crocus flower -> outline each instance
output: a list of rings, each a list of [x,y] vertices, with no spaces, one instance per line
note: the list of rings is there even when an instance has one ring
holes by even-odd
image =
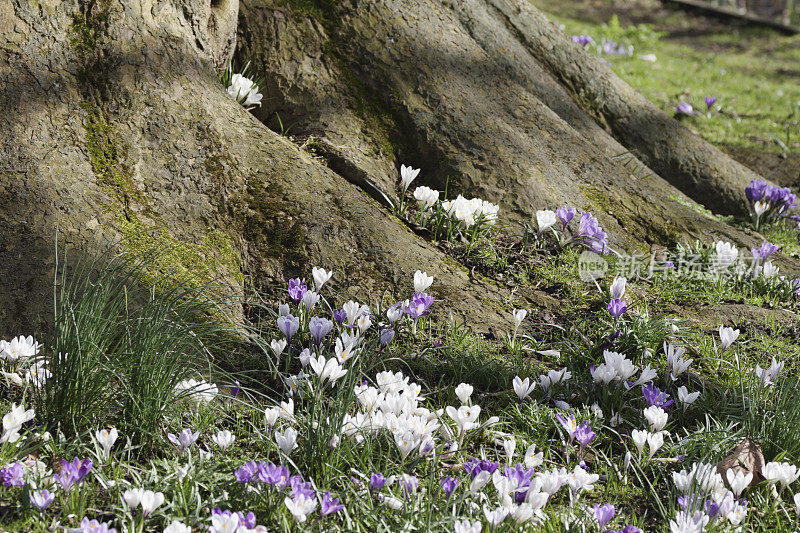
[[[642,393],[649,406],[653,406],[661,408],[665,408],[674,403],[674,401],[669,399],[669,395],[665,391],[663,392],[653,383],[649,383],[649,384],[642,386]]]
[[[323,268],[313,267],[312,270],[312,278],[313,276],[316,291],[319,291],[325,283],[331,279],[333,275],[333,271],[327,271]]]
[[[403,194],[407,191],[408,187],[413,180],[417,177],[421,169],[413,169],[411,166],[401,165],[401,182]]]
[[[316,509],[317,503],[316,498],[308,498],[303,495],[299,495],[294,498],[285,497],[284,504],[291,513],[296,521],[302,523],[306,521],[309,514],[310,514]]]
[[[445,496],[448,500],[459,484],[461,482],[457,477],[447,476],[441,480],[442,489],[443,489]]]
[[[347,314],[345,310],[341,309],[335,309],[332,311],[332,315],[334,319],[337,323],[341,325],[346,319],[347,318]]]
[[[82,461],[75,457],[71,463],[62,459],[62,471],[52,477],[59,483],[63,490],[68,491],[76,484],[83,480],[91,469],[93,465],[91,460],[87,459]]]
[[[462,406],[457,409],[452,406],[447,406],[446,412],[451,419],[458,425],[459,435],[478,426],[477,420],[481,411],[481,406]]]
[[[585,46],[593,42],[593,41],[592,37],[585,35],[573,35],[571,38],[572,41],[581,45]]]
[[[512,382],[512,385],[515,393],[518,397],[520,401],[522,401],[529,396],[536,386],[536,382],[531,383],[531,379],[527,377],[523,380],[516,375]]]
[[[556,214],[558,218],[561,222],[564,228],[568,225],[570,221],[574,218],[577,212],[575,208],[564,206],[557,209]]]
[[[240,73],[236,73],[231,76],[230,84],[226,89],[226,94],[247,109],[257,106],[260,106],[263,96],[259,91],[259,87],[254,81]]]
[[[575,432],[575,439],[580,443],[581,447],[581,452],[593,441],[596,436],[596,433],[592,431],[591,427],[589,426],[588,422],[584,421],[577,428]]]
[[[299,278],[289,279],[288,288],[288,292],[290,296],[295,302],[299,302],[302,300],[303,296],[307,290],[307,286],[305,284],[305,278],[301,279]]]
[[[493,474],[498,468],[499,464],[494,462],[474,458],[464,464],[463,469],[469,474],[471,479],[475,479],[476,476],[482,472],[488,472],[489,475]]]
[[[779,249],[779,246],[765,241],[758,247],[751,247],[751,251],[754,261],[755,265],[761,264],[775,252]]]
[[[235,478],[238,483],[242,484],[246,484],[251,482],[255,476],[259,471],[258,465],[253,460],[244,464],[237,469],[234,473]]]
[[[328,335],[332,331],[334,326],[333,322],[325,318],[313,317],[309,321],[309,331],[316,344],[319,345],[324,337]]]
[[[406,474],[402,474],[399,483],[402,491],[405,497],[408,498],[415,493],[418,487],[419,483],[419,479],[412,475]]]
[[[618,318],[627,311],[627,303],[622,300],[618,299],[612,299],[609,303],[607,309],[614,319]]]
[[[536,212],[536,217],[539,230],[540,233],[545,231],[551,227],[556,223],[557,219],[556,213],[552,211],[548,210],[540,210]]]
[[[276,431],[275,434],[275,440],[277,445],[283,452],[287,454],[293,450],[297,446],[296,442],[297,438],[297,432],[294,428],[290,427],[282,432]]]
[[[561,414],[556,414],[556,418],[561,424],[567,432],[569,438],[568,443],[571,444],[575,436],[575,434],[578,428],[578,425],[574,414],[570,414],[568,418],[563,417]]]
[[[24,485],[24,481],[23,477],[24,473],[23,467],[21,463],[16,463],[0,470],[0,479],[5,487],[21,487]]]
[[[432,284],[434,279],[433,276],[428,276],[426,272],[423,272],[417,269],[414,275],[414,289],[416,293],[424,293]]]
[[[681,100],[676,107],[677,113],[687,115],[692,115],[695,113],[692,106],[687,102]]]
[[[279,316],[277,319],[277,327],[284,335],[288,343],[291,343],[292,337],[296,334],[299,329],[300,323],[299,319],[290,314],[285,316]]]
[[[734,330],[734,329],[730,327],[726,327],[721,325],[719,329],[719,333],[721,341],[723,353],[729,348],[738,337],[740,333],[739,329]]]
[[[464,520],[462,521],[456,521],[454,525],[454,533],[482,533],[483,525],[480,521],[476,520],[473,523],[469,520]]]
[[[433,297],[428,295],[425,293],[415,293],[413,298],[405,308],[405,313],[411,317],[415,322],[421,317],[426,315],[430,307],[434,301]]]
[[[110,451],[118,437],[118,432],[116,428],[97,430],[95,436],[98,443],[102,447],[104,454],[104,458],[107,459],[110,457]]]
[[[344,505],[340,503],[339,499],[335,499],[331,498],[330,492],[326,491],[323,496],[322,503],[320,511],[320,516],[326,516],[330,514],[336,513],[343,509]]]
[[[46,489],[41,490],[37,490],[31,491],[30,498],[32,503],[42,512],[51,504],[55,497],[55,494],[51,493]]]
[[[97,520],[91,520],[87,517],[84,517],[79,525],[78,531],[81,533],[116,533],[115,529],[110,527],[108,523],[101,523]]]
[[[181,452],[185,452],[195,443],[199,436],[199,432],[193,432],[188,428],[181,430],[178,436],[170,433],[167,436],[170,442],[174,445],[179,448]]]
[[[222,430],[212,437],[212,441],[220,447],[223,452],[227,450],[227,448],[231,446],[235,440],[235,436],[231,432],[227,430]]]
[[[381,330],[380,337],[380,342],[382,346],[388,346],[392,341],[395,335],[394,329],[390,328],[385,328]]]
[[[613,505],[608,503],[601,506],[600,505],[596,505],[593,507],[596,519],[600,530],[603,530],[606,526],[613,518],[615,514],[615,509]]]
[[[164,494],[160,492],[154,492],[146,489],[142,494],[140,500],[140,504],[142,508],[143,516],[147,517],[164,502]]]
[[[435,205],[439,198],[439,191],[430,188],[425,186],[419,186],[414,191],[414,197],[418,202],[422,210],[426,211]]]
[[[386,478],[382,474],[378,473],[372,473],[370,479],[370,492],[375,494],[381,491],[384,486],[386,482]]]
[[[704,99],[706,105],[708,110],[710,110],[717,100],[717,98],[713,96],[706,96]]]

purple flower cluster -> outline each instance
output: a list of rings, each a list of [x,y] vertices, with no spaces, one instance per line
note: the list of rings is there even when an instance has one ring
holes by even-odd
[[[531,481],[535,473],[533,468],[526,469],[523,464],[518,464],[511,466],[504,467],[504,474],[506,478],[515,482],[517,488],[514,495],[515,501],[518,504],[523,503],[530,487]]]
[[[643,530],[633,525],[626,525],[625,527],[619,530],[608,530],[608,532],[606,533],[643,533]]]
[[[474,479],[481,471],[488,471],[491,475],[498,469],[499,463],[474,458],[463,465],[464,471],[468,473],[471,479]]]
[[[628,307],[626,302],[620,299],[614,299],[610,300],[607,309],[614,319],[616,319],[627,311]]]
[[[717,98],[713,96],[706,96],[704,99],[705,103],[707,107],[707,110],[711,110],[711,109],[716,102]]]
[[[289,279],[288,292],[291,298],[296,302],[300,302],[307,291],[306,281],[304,277],[302,280],[299,278]]]
[[[649,406],[655,406],[664,409],[674,403],[673,400],[669,400],[669,395],[664,390],[663,392],[652,382],[642,386],[642,391],[644,399],[646,400]]]
[[[332,331],[334,326],[333,322],[325,318],[313,317],[309,321],[309,332],[314,340],[315,344],[319,345],[324,337],[328,335]]]
[[[633,56],[633,47],[622,43],[617,43],[609,39],[603,40],[602,49],[603,53],[608,55],[629,56]]]
[[[72,462],[68,462],[62,459],[62,469],[60,473],[52,476],[59,484],[64,491],[69,491],[75,485],[83,480],[92,468],[93,464],[89,458],[82,461],[75,457]]]
[[[457,477],[447,476],[441,480],[441,485],[445,495],[445,498],[449,500],[450,497],[459,485],[460,481]]]
[[[594,510],[596,519],[600,530],[605,529],[606,525],[612,520],[615,515],[615,508],[612,504],[608,503],[601,506],[596,504],[593,509]]]
[[[382,474],[378,473],[372,473],[370,479],[370,491],[372,494],[376,494],[382,490],[386,482],[386,478]]]
[[[22,487],[24,484],[23,474],[24,474],[22,463],[16,463],[0,470],[0,479],[4,487]]]
[[[87,517],[84,517],[79,525],[79,529],[76,530],[82,533],[116,533],[116,529],[110,527],[107,522],[102,522],[102,523],[97,520],[91,520]]]
[[[413,299],[405,307],[403,311],[416,322],[418,319],[427,314],[429,309],[434,302],[434,298],[424,293],[415,293]]]
[[[792,193],[790,189],[777,186],[771,186],[762,180],[752,180],[749,185],[745,190],[746,197],[748,201],[751,214],[755,216],[775,217],[784,215],[792,208],[796,206],[796,195]],[[759,214],[756,203],[765,204],[765,210]]]
[[[779,249],[779,246],[765,241],[758,247],[751,247],[751,251],[754,261],[757,265],[762,263],[774,253]]]
[[[571,38],[573,42],[577,43],[581,45],[586,46],[592,43],[593,41],[592,37],[585,35],[573,35]]]
[[[691,104],[685,101],[681,100],[676,107],[677,113],[685,115],[691,115],[696,114]]]
[[[311,482],[305,482],[300,474],[291,476],[288,468],[282,465],[268,464],[261,462],[250,461],[240,466],[233,474],[237,482],[243,485],[263,483],[272,487],[278,491],[282,491],[288,487],[291,493],[291,499],[297,499],[300,495],[307,499],[315,499],[317,495]],[[329,492],[325,492],[322,499],[321,516],[325,516],[340,511],[344,507],[338,499],[332,498]],[[241,524],[247,522],[240,520]]]
[[[587,247],[596,253],[601,254],[609,254],[607,236],[600,226],[598,221],[590,212],[582,212],[581,214],[577,236],[585,241]]]

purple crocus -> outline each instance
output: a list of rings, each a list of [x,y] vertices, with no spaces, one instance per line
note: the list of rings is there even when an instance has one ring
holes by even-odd
[[[581,45],[585,46],[593,42],[593,40],[591,36],[583,35],[573,35],[571,38],[573,42],[577,43]]]
[[[512,467],[508,466],[504,467],[504,476],[515,483],[516,489],[514,496],[516,504],[520,504],[523,503],[527,494],[531,481],[535,472],[533,468],[526,469],[524,465],[518,463]]]
[[[42,512],[54,501],[55,495],[46,489],[41,490],[35,490],[31,492],[30,497],[31,502]]]
[[[627,311],[628,307],[625,301],[618,299],[612,299],[609,303],[607,309],[614,319],[618,318]]]
[[[52,477],[57,481],[64,491],[69,491],[76,484],[83,480],[91,469],[93,464],[89,458],[82,461],[75,457],[72,462],[68,462],[62,459],[62,471]]]
[[[394,329],[390,328],[384,328],[380,334],[380,342],[382,346],[386,346],[391,343],[395,335]]]
[[[258,467],[257,479],[279,490],[281,490],[287,486],[290,482],[290,474],[289,470],[286,466],[270,464],[260,463]]]
[[[237,397],[241,391],[240,387],[241,385],[239,381],[235,380],[230,392],[232,397]]]
[[[615,514],[615,509],[613,505],[608,503],[601,506],[597,505],[594,506],[594,510],[596,519],[598,523],[600,530],[603,530],[608,523],[612,520]]]
[[[669,395],[665,391],[663,392],[652,382],[642,386],[642,393],[649,406],[653,406],[665,408],[674,403],[673,400],[669,400]]]
[[[608,253],[607,244],[607,236],[600,226],[598,221],[590,212],[581,213],[577,237],[583,239],[586,247],[599,254],[604,254]]]
[[[300,302],[307,291],[307,287],[305,284],[305,278],[301,279],[299,278],[289,279],[288,292],[291,298],[296,302]]]
[[[474,479],[481,471],[488,471],[490,475],[496,471],[499,466],[499,463],[474,458],[463,465],[464,470],[468,473],[471,479]]]
[[[21,487],[24,485],[24,481],[23,477],[24,473],[23,467],[21,463],[16,463],[8,467],[0,469],[0,479],[4,487]]]
[[[415,293],[413,298],[405,308],[405,313],[409,315],[415,322],[421,317],[426,315],[429,309],[434,302],[434,298],[424,293]]]
[[[441,480],[441,485],[444,492],[445,496],[448,500],[459,484],[461,482],[457,477],[447,476]]]
[[[568,444],[571,444],[575,436],[578,426],[575,416],[571,414],[566,418],[559,413],[557,413],[556,418],[562,426],[566,431],[569,437]]]
[[[347,314],[345,310],[343,309],[335,309],[332,311],[332,315],[334,319],[337,323],[341,325],[346,319],[347,318]]]
[[[321,508],[320,513],[321,516],[326,516],[338,512],[344,508],[344,505],[340,503],[339,499],[335,499],[331,498],[330,492],[326,491],[323,496]]]
[[[252,482],[254,477],[259,471],[258,465],[253,461],[249,461],[238,468],[234,472],[234,476],[237,482],[241,484],[246,484]]]
[[[116,533],[115,529],[110,527],[108,523],[105,522],[101,523],[97,520],[91,520],[87,517],[84,517],[79,525],[79,533]]]
[[[711,109],[716,102],[717,98],[713,96],[706,96],[704,99],[705,103],[707,107],[707,110],[711,110]]]
[[[569,223],[575,216],[577,212],[575,208],[565,206],[559,207],[556,212],[556,216],[561,222],[565,228]]]
[[[199,436],[199,432],[193,432],[188,428],[181,431],[177,437],[175,434],[169,433],[167,436],[170,442],[174,445],[179,448],[181,452],[185,452],[195,443]]]
[[[304,482],[301,475],[298,474],[291,477],[289,481],[293,498],[297,498],[300,494],[307,499],[311,499],[316,497],[316,495],[312,485],[310,482]]]
[[[373,494],[380,492],[384,486],[386,482],[386,478],[382,474],[378,473],[372,473],[370,479],[370,492]]]
[[[316,344],[319,345],[324,337],[330,333],[334,327],[333,322],[325,318],[316,317],[312,317],[309,322],[309,331]]]
[[[596,434],[591,428],[588,423],[589,422],[583,421],[577,428],[575,435],[575,439],[580,443],[581,447],[581,452],[596,438]]]
[[[771,255],[779,249],[779,246],[765,241],[758,247],[751,247],[751,251],[755,264],[761,264]]]
[[[680,114],[688,115],[692,115],[695,113],[692,106],[688,102],[681,100],[676,107],[676,111]]]
[[[752,180],[749,185],[749,186],[745,188],[745,193],[749,203],[750,203],[751,207],[759,200],[763,199],[766,190],[768,186],[766,182],[762,180]]]
[[[279,316],[277,319],[277,327],[284,335],[290,344],[292,337],[296,334],[299,329],[300,323],[299,318],[289,314],[285,316]]]

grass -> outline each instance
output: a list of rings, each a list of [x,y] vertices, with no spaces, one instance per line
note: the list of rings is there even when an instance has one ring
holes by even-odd
[[[800,59],[800,36],[788,37],[762,28],[725,24],[678,10],[668,10],[658,4],[634,3],[617,8],[606,2],[578,2],[560,3],[549,0],[535,0],[534,4],[552,19],[563,24],[568,35],[584,34],[599,38],[606,35],[635,45],[635,57],[602,56],[610,62],[615,72],[660,108],[672,115],[680,100],[688,101],[699,114],[681,118],[684,124],[710,142],[735,148],[751,148],[774,153],[797,152],[800,148],[800,86],[797,82]],[[622,22],[620,31],[610,31],[612,15],[618,15]],[[711,112],[706,113],[705,96],[714,96],[718,99]],[[651,53],[658,57],[655,63],[640,60],[637,55]],[[666,34],[660,38],[649,31],[649,27]]]

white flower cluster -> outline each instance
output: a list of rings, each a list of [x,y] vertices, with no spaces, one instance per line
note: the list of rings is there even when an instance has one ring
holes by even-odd
[[[460,195],[455,200],[442,202],[442,207],[449,217],[459,222],[463,223],[467,229],[479,222],[484,222],[490,225],[496,224],[498,218],[499,206],[478,198],[474,198],[469,200]]]
[[[37,388],[42,386],[51,375],[50,371],[46,367],[46,360],[42,358],[36,359],[42,346],[31,337],[17,336],[10,341],[0,340],[0,358],[3,362],[3,368],[0,372],[9,383],[19,386],[29,384]]]
[[[421,405],[421,386],[412,382],[400,372],[395,373],[387,372],[378,373],[376,377],[377,387],[366,385],[356,385],[355,392],[360,409],[354,416],[346,415],[343,421],[342,432],[345,436],[362,443],[365,434],[377,434],[383,430],[389,431],[404,459],[415,450],[421,455],[433,454],[435,448],[434,433],[441,430],[447,435],[447,429],[438,421],[443,411],[433,412]]]
[[[238,73],[232,75],[229,86],[226,89],[227,94],[246,108],[260,106],[263,95],[259,91],[259,86],[252,80]]]

